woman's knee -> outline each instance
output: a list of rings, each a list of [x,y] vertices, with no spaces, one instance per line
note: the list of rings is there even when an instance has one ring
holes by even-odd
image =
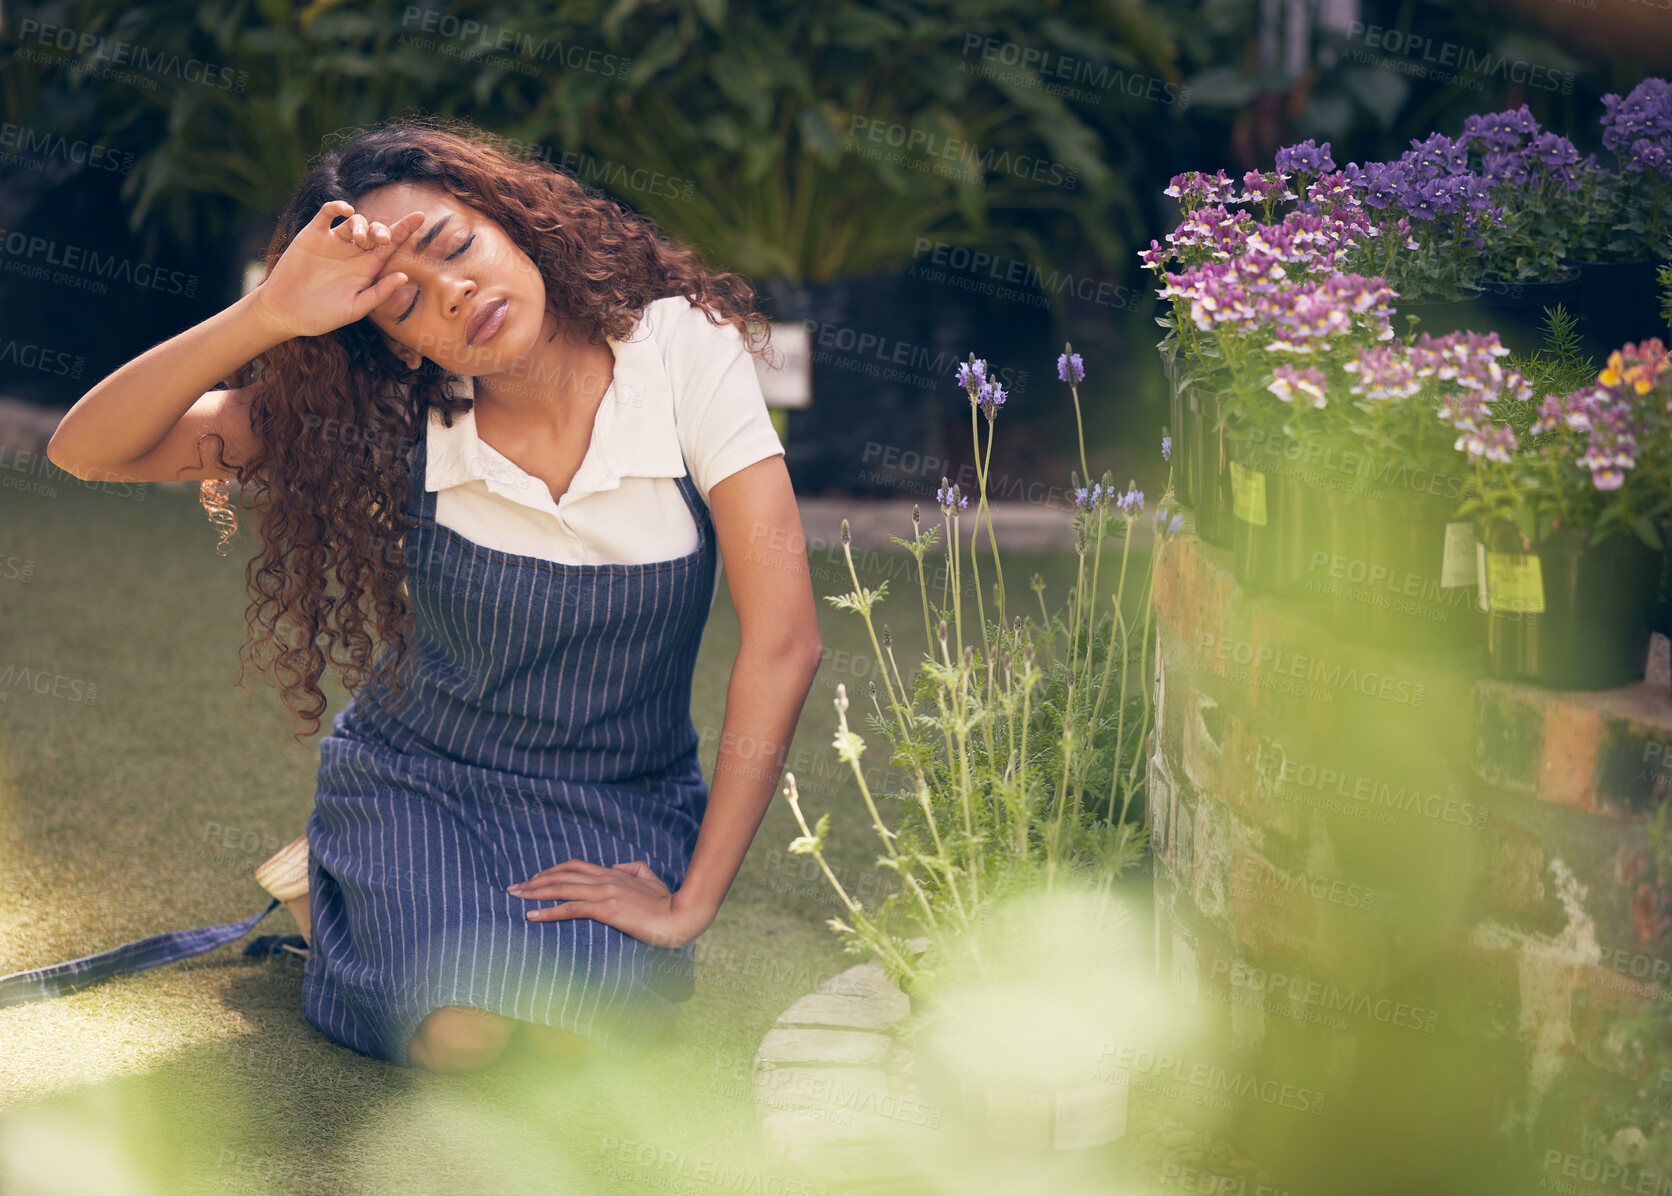
[[[430,1012],[420,1024],[409,1045],[409,1056],[412,1062],[433,1071],[453,1073],[480,1069],[492,1063],[505,1051],[515,1028],[513,1019],[474,1007],[462,1006],[442,1006]]]

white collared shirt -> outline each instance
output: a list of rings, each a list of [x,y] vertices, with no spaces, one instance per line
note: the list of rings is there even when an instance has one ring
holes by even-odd
[[[697,527],[673,479],[689,474],[706,504],[712,486],[742,468],[784,450],[771,421],[753,360],[734,325],[712,325],[702,310],[678,294],[653,301],[628,340],[607,339],[615,359],[613,379],[598,408],[586,454],[567,490],[555,504],[546,485],[478,438],[473,411],[455,417],[450,429],[433,408],[426,433],[426,487],[436,493],[436,521],[474,542],[505,552],[574,564],[633,564],[680,558],[697,549]],[[473,379],[464,378],[464,395],[473,394]]]

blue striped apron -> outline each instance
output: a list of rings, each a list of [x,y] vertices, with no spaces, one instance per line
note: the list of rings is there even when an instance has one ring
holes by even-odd
[[[465,1005],[580,1034],[619,1058],[635,1058],[667,1032],[694,988],[694,946],[659,948],[591,918],[529,922],[525,911],[560,903],[515,897],[505,887],[574,857],[606,866],[642,858],[673,891],[683,882],[708,800],[690,708],[694,665],[715,591],[717,552],[710,515],[688,473],[675,479],[698,528],[699,546],[683,558],[639,564],[575,565],[491,549],[435,522],[435,493],[425,488],[425,440],[414,449],[404,554],[416,624],[401,671],[402,691],[380,682],[366,686],[336,716],[321,744],[314,809],[308,820],[311,933],[301,992],[304,1018],[336,1043],[408,1067],[407,1045],[426,1014],[443,1005]],[[70,991],[107,976],[195,954],[245,934],[279,902],[245,922],[159,935],[75,961],[0,978],[0,1006]],[[276,949],[299,936],[265,936],[245,952]]]

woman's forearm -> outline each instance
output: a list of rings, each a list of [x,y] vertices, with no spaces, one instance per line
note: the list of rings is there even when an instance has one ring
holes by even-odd
[[[117,471],[156,448],[195,401],[241,367],[288,338],[255,302],[260,291],[253,291],[220,312],[125,363],[86,393],[64,416],[48,445],[48,458],[71,474]]]
[[[818,646],[745,644],[739,651],[729,682],[723,724],[707,809],[690,864],[675,903],[711,922],[729,889],[775,793],[793,734],[820,662]]]

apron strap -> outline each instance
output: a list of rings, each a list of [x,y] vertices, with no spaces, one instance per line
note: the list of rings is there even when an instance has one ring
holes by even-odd
[[[276,898],[260,913],[242,922],[160,933],[78,959],[0,977],[0,1008],[73,992],[120,974],[152,968],[205,952],[242,937],[282,902]],[[251,947],[260,946],[262,951],[246,950],[245,954],[267,954],[285,945],[286,938],[300,945],[301,935],[287,936],[263,936]]]

